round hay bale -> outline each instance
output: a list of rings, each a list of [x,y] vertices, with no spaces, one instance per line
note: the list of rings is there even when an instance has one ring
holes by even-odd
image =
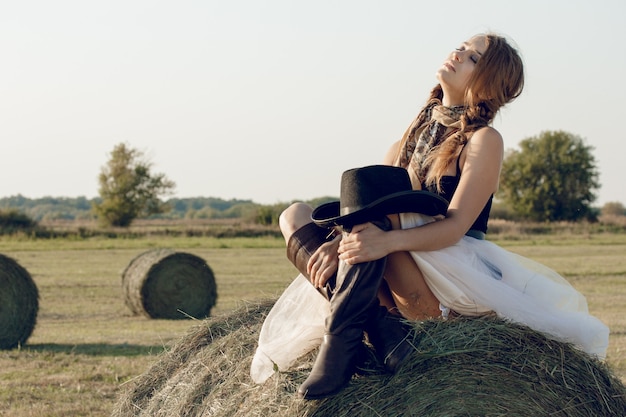
[[[28,272],[14,260],[0,253],[0,349],[11,349],[23,345],[31,335],[35,327],[39,304],[39,298],[37,286]]]
[[[122,282],[125,298],[125,303],[134,314],[146,316],[152,318],[174,319],[197,318],[205,318],[209,316],[211,308],[216,304],[217,296],[216,284],[212,270],[203,259],[194,255],[169,249],[156,249],[142,253],[131,261],[122,274]]]
[[[210,319],[195,327],[145,373],[126,385],[113,410],[112,417],[147,416],[308,416],[429,416],[433,417],[454,416],[626,416],[626,391],[620,380],[612,374],[607,365],[568,345],[550,340],[532,330],[493,318],[428,321],[415,325],[413,337],[415,351],[395,375],[384,374],[372,354],[364,363],[358,375],[354,376],[347,388],[336,396],[317,401],[297,399],[297,388],[307,376],[316,354],[311,351],[293,371],[275,374],[261,386],[250,380],[249,370],[261,325],[273,303],[268,302],[245,306],[229,315]]]

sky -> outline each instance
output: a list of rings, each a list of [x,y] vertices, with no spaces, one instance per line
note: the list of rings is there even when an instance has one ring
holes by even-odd
[[[582,137],[592,148],[600,174],[596,205],[626,201],[624,181],[626,66],[626,3],[622,0],[429,1],[405,0],[169,0],[34,0],[0,1],[0,197],[97,197],[98,176],[116,144],[124,143],[145,153],[155,173],[163,173],[177,185],[173,197],[209,197],[252,200],[263,205],[339,195],[341,172],[351,168],[380,163],[390,145],[398,140],[425,101],[436,80],[435,73],[451,51],[476,33],[495,32],[508,37],[520,51],[525,65],[526,85],[521,97],[501,110],[493,125],[503,136],[506,149],[515,149],[520,141],[547,131],[562,130]]]

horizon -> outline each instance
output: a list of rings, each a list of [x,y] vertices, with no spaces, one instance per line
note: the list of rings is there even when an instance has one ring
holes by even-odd
[[[326,195],[303,199],[295,199],[283,201],[279,201],[272,203],[262,203],[250,198],[227,198],[229,199],[213,196],[202,196],[180,197],[175,196],[159,199],[166,203],[170,200],[183,200],[206,199],[212,199],[227,202],[239,202],[244,203],[249,202],[258,205],[270,205],[290,204],[297,201],[303,201],[303,202],[316,200],[331,199],[339,200],[339,196]],[[0,197],[0,201],[6,199],[17,197],[21,197],[27,200],[33,201],[49,199],[65,199],[69,200],[76,199],[83,199],[90,201],[100,198],[100,196],[91,197],[81,196],[47,196],[32,198],[21,195],[13,195],[11,196]],[[618,203],[624,205],[623,203],[616,201],[612,201],[601,204],[591,203],[590,208],[602,209],[607,203]],[[506,203],[494,199],[494,205]]]

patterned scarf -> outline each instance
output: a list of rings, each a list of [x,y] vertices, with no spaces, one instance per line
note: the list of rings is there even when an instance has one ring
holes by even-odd
[[[418,185],[423,186],[430,164],[426,164],[426,157],[448,137],[458,132],[461,127],[460,117],[466,109],[464,106],[447,107],[435,102],[428,104],[408,128],[403,139],[404,144],[396,164],[407,169],[414,188]]]

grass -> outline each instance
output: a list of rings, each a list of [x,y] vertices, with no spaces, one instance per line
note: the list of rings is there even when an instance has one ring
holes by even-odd
[[[205,259],[214,272],[218,290],[218,302],[211,315],[226,313],[248,301],[277,296],[296,274],[295,269],[284,258],[284,243],[278,238],[251,238],[227,239],[188,237],[147,237],[130,239],[42,240],[0,238],[0,252],[17,260],[34,278],[40,293],[40,308],[35,331],[24,347],[10,351],[0,351],[0,416],[109,416],[121,385],[146,371],[156,360],[156,356],[184,335],[194,325],[193,321],[152,320],[133,316],[124,304],[121,289],[121,272],[134,257],[146,250],[157,247],[167,247],[189,252]],[[609,325],[612,331],[607,361],[622,380],[626,381],[626,284],[626,235],[608,234],[572,237],[544,235],[496,242],[512,251],[536,260],[560,272],[587,297],[591,312]]]

